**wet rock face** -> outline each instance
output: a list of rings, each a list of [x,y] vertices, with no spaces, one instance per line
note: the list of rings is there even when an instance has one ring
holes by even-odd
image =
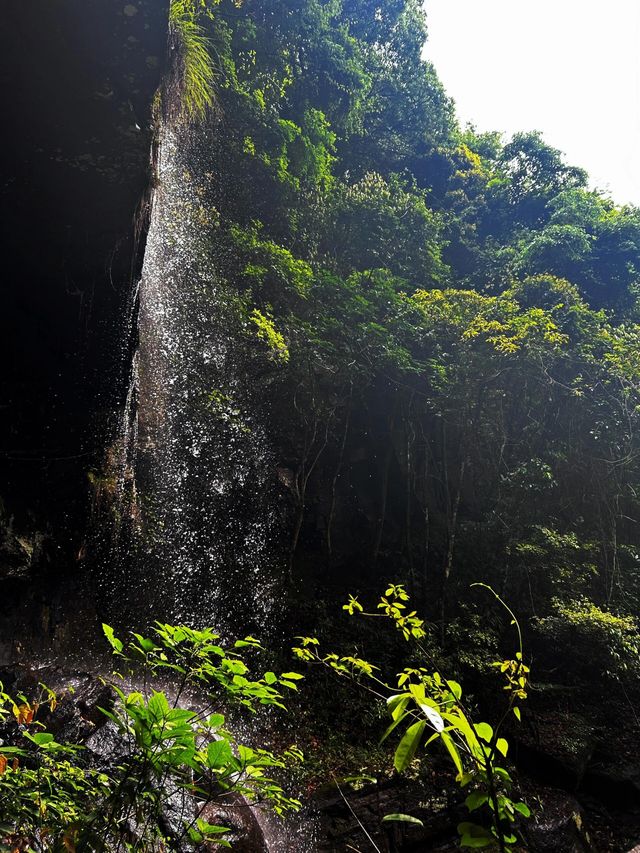
[[[526,828],[530,849],[539,853],[595,853],[595,849],[584,826],[584,815],[580,804],[570,795],[563,791],[551,789],[539,789],[538,794],[540,805],[533,818]]]
[[[6,511],[0,497],[0,625],[0,666],[33,660],[45,660],[56,654],[83,667],[92,657],[90,638],[100,636],[91,597],[85,580],[50,530],[36,526],[34,517],[20,522]],[[81,631],[88,640],[79,645],[76,638]]]
[[[64,523],[76,504],[85,504],[86,481],[83,477],[92,453],[100,449],[105,434],[96,429],[98,411],[113,401],[111,388],[117,386],[114,359],[119,337],[117,319],[136,261],[134,219],[149,179],[151,104],[160,79],[165,54],[168,2],[153,0],[58,0],[32,0],[3,8],[3,44],[0,53],[0,83],[3,94],[3,133],[0,142],[0,211],[3,223],[0,237],[5,283],[1,307],[0,353],[4,367],[3,399],[0,408],[0,475],[4,495],[19,520],[28,512]]]
[[[211,805],[203,812],[202,816],[209,824],[229,827],[232,831],[229,839],[235,853],[268,853],[268,846],[255,814],[245,801],[237,797],[225,803]],[[219,850],[218,845],[206,844],[203,849],[214,851]]]
[[[166,48],[168,0],[31,0],[3,7],[3,42],[0,54],[0,84],[3,94],[3,132],[0,138],[0,247],[5,285],[0,303],[0,356],[3,366],[3,394],[0,403],[0,481],[7,512],[0,512],[0,660],[21,659],[19,645],[46,650],[84,604],[80,595],[66,617],[60,613],[73,596],[66,583],[73,585],[89,505],[87,471],[101,456],[112,435],[109,419],[121,394],[123,357],[121,312],[142,257],[140,206],[150,182],[151,106],[162,74]]]
[[[0,499],[0,580],[11,580],[28,577],[34,564],[37,560],[42,547],[43,538],[41,533],[22,533],[15,529],[13,519],[8,516]]]

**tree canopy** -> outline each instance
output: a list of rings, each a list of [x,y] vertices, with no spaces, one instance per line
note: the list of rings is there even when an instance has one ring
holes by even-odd
[[[640,268],[640,213],[590,189],[586,172],[571,165],[536,132],[519,132],[511,140],[462,127],[430,61],[425,14],[416,0],[328,0],[221,0],[210,8],[205,27],[215,61],[215,101],[207,152],[212,178],[204,195],[213,265],[221,283],[242,298],[272,432],[285,498],[292,512],[291,568],[306,571],[311,553],[322,559],[326,576],[346,565],[373,583],[392,566],[408,580],[446,639],[457,631],[450,604],[468,599],[467,584],[481,577],[518,605],[539,633],[551,632],[557,642],[569,642],[554,626],[563,613],[603,646],[605,619],[635,619],[638,612],[638,512],[640,374],[637,291]],[[622,654],[618,666],[636,666]]]

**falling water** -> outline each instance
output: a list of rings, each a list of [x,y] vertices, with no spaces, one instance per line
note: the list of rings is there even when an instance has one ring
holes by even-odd
[[[238,621],[256,630],[265,629],[270,621],[277,578],[283,575],[274,473],[275,468],[265,431],[256,414],[256,384],[251,378],[245,322],[238,295],[218,279],[215,261],[216,213],[205,201],[211,173],[206,170],[207,133],[199,130],[197,140],[186,128],[164,127],[161,132],[157,162],[157,177],[139,295],[137,330],[138,342],[116,455],[116,555],[110,575],[114,602],[123,599],[118,586],[127,586],[135,613],[199,624],[214,624],[223,632]]]

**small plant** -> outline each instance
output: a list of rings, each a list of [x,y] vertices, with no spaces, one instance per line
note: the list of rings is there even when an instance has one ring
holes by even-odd
[[[289,361],[290,354],[284,336],[277,330],[272,316],[270,312],[264,314],[257,309],[253,310],[248,318],[255,327],[257,336],[266,346],[273,360],[285,363]]]
[[[208,39],[205,30],[199,21],[202,14],[210,14],[207,3],[196,0],[171,0],[169,10],[169,25],[179,57],[180,114],[188,120],[201,119],[214,104],[214,90],[215,72]]]
[[[197,630],[158,623],[148,638],[134,632],[126,644],[106,625],[103,630],[122,668],[143,685],[140,690],[124,691],[122,673],[107,682],[116,697],[111,707],[100,709],[118,733],[117,757],[105,767],[93,767],[81,745],[58,742],[40,719],[55,711],[57,696],[43,686],[37,700],[0,692],[0,850],[72,851],[77,850],[182,850],[187,843],[211,843],[228,847],[228,828],[207,822],[210,804],[240,795],[249,802],[259,801],[279,815],[300,805],[299,801],[287,795],[271,773],[303,758],[299,750],[292,746],[280,755],[240,743],[226,725],[223,709],[235,706],[253,712],[263,705],[284,708],[281,689],[295,690],[300,674],[267,672],[253,679],[240,651],[260,648],[258,641],[249,636],[226,649],[212,629]],[[170,694],[152,687],[157,680],[170,676],[174,682]],[[197,695],[197,710],[187,706],[187,690]],[[177,805],[179,820],[166,819],[172,803]]]
[[[464,702],[461,685],[426,666],[408,667],[398,673],[396,684],[389,684],[379,673],[379,668],[360,657],[321,653],[316,637],[302,637],[294,652],[299,660],[326,666],[341,677],[366,680],[365,687],[386,703],[392,721],[383,735],[383,741],[398,731],[402,732],[394,754],[394,767],[399,772],[405,771],[415,759],[419,747],[438,742],[443,746],[455,770],[458,786],[469,791],[465,801],[468,811],[477,815],[476,821],[464,821],[458,825],[461,847],[481,848],[493,846],[503,853],[510,853],[517,841],[517,820],[531,816],[527,804],[512,797],[513,781],[505,766],[509,742],[501,735],[504,725],[511,714],[520,721],[520,702],[527,697],[528,667],[524,664],[521,631],[515,615],[491,588],[483,584],[473,584],[489,590],[510,615],[518,636],[518,650],[513,658],[492,663],[505,679],[506,708],[497,723],[477,722]],[[409,606],[409,597],[402,585],[390,584],[378,603],[376,612],[367,612],[357,598],[352,596],[343,608],[351,615],[389,619],[406,640],[414,643],[424,659],[428,655],[420,642],[426,635],[425,624]],[[393,813],[384,819],[420,823],[414,816]]]

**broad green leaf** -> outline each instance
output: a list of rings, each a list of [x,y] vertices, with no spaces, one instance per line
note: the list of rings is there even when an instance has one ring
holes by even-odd
[[[484,722],[480,722],[473,725],[478,738],[486,742],[486,743],[490,743],[493,737],[493,729],[488,723]]]
[[[458,702],[462,696],[462,689],[459,683],[455,681],[451,680],[447,680],[446,683],[449,689],[455,698]]]
[[[505,758],[508,751],[509,746],[507,740],[503,738],[498,738],[496,742],[496,748]]]
[[[150,639],[144,637],[137,633],[132,634],[136,639],[138,641],[138,645],[143,652],[147,653],[157,648],[155,643]]]
[[[393,719],[396,720],[402,715],[412,696],[408,693],[394,695],[387,699],[387,705]]]
[[[458,825],[457,830],[461,836],[460,847],[482,848],[495,843],[495,839],[491,833],[483,827],[470,822],[463,822]]]
[[[418,721],[409,727],[403,736],[395,752],[394,759],[394,764],[396,771],[401,772],[406,769],[413,759],[426,726],[426,721]]]
[[[417,704],[424,703],[425,699],[425,688],[424,684],[413,684],[413,683],[409,685],[409,690],[411,694],[415,700]]]
[[[488,801],[488,796],[485,792],[479,791],[474,791],[465,799],[465,804],[470,812],[476,810],[486,802]]]
[[[493,844],[495,839],[489,838],[483,838],[466,835],[463,835],[460,841],[460,847],[479,848],[483,848]]]
[[[444,720],[450,723],[451,727],[461,733],[472,751],[478,748],[478,739],[474,730],[462,711],[457,708],[455,712],[443,712],[442,715]]]
[[[148,702],[148,709],[150,713],[155,719],[159,721],[165,718],[168,714],[170,709],[169,708],[168,700],[164,694],[160,692],[154,692]]]
[[[463,767],[461,758],[457,747],[448,733],[443,731],[440,736],[457,770],[459,775],[463,775]]]
[[[232,758],[232,754],[230,744],[225,740],[221,739],[210,743],[207,748],[207,766],[213,769],[217,769],[226,766]]]
[[[48,745],[54,743],[54,737],[52,734],[44,732],[40,732],[33,734],[26,732],[25,733],[29,740],[30,740],[37,745],[43,747]]]
[[[494,774],[506,782],[511,784],[512,780],[510,775],[507,770],[501,767],[494,767]]]
[[[216,825],[212,825],[203,820],[198,818],[196,822],[197,827],[203,835],[214,835],[227,833],[231,831],[229,828],[221,826]]]
[[[382,819],[383,822],[400,822],[407,823],[420,826],[424,826],[423,822],[419,819],[407,814],[401,813],[392,813],[384,816]]]

